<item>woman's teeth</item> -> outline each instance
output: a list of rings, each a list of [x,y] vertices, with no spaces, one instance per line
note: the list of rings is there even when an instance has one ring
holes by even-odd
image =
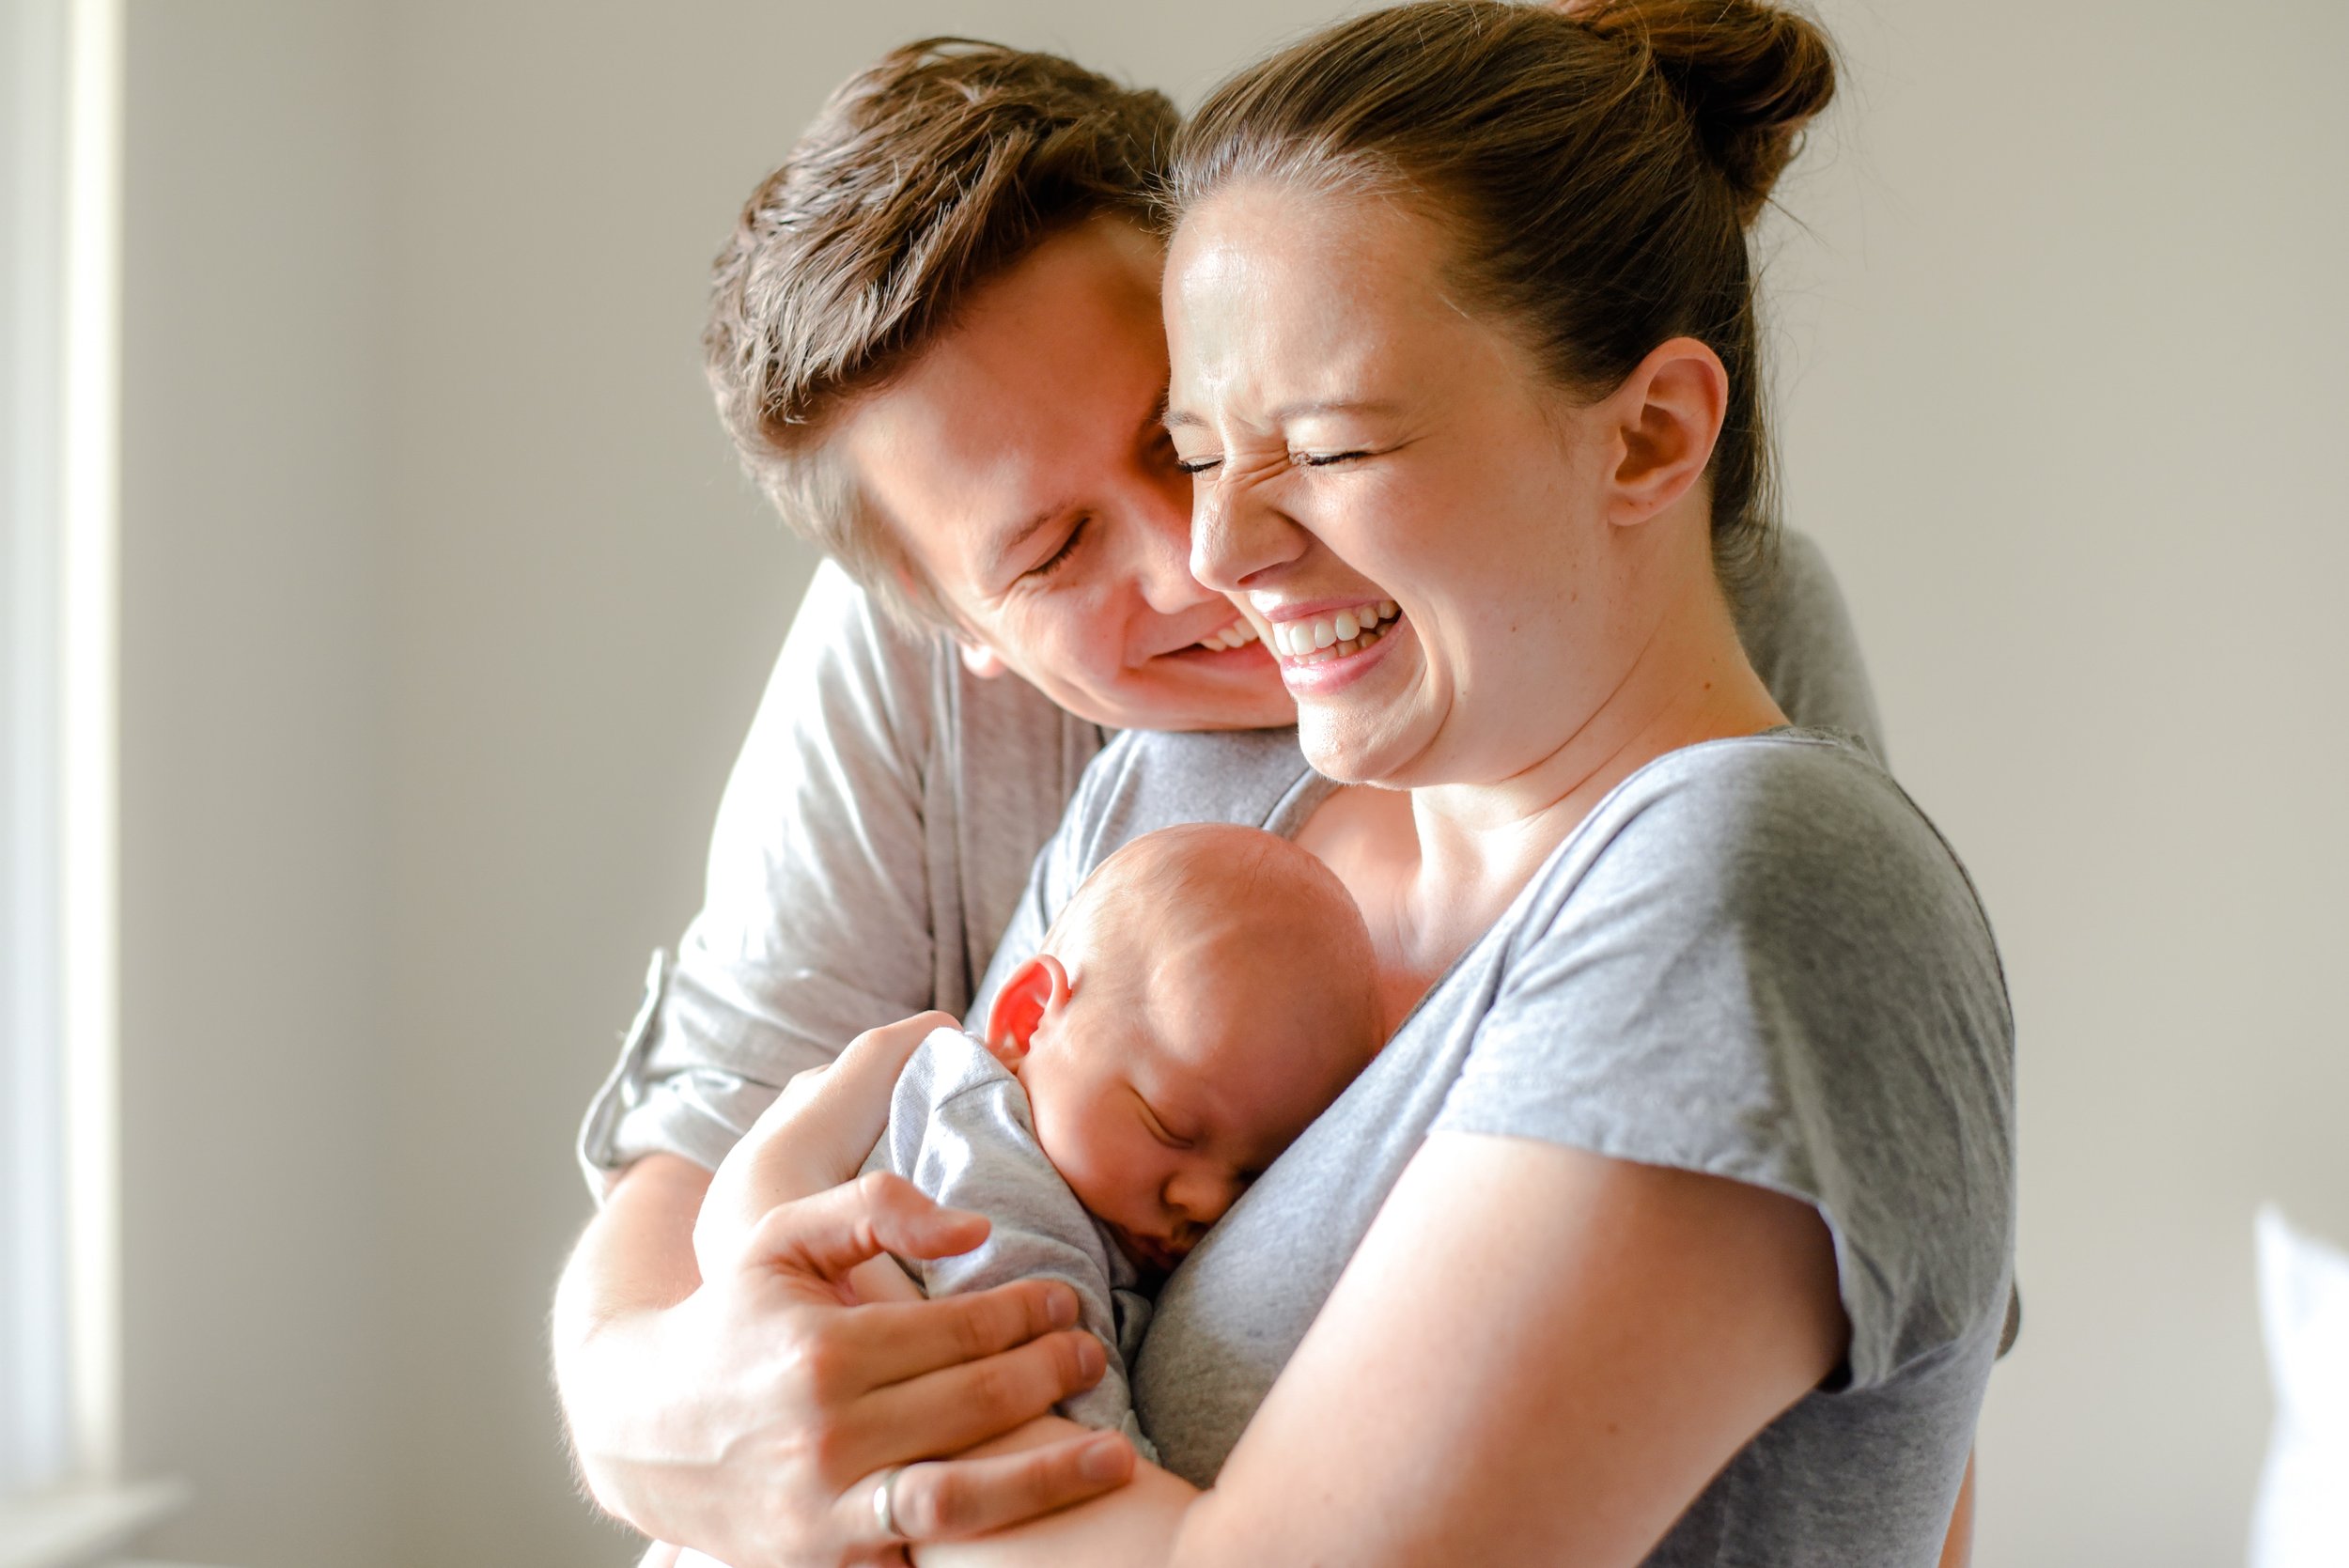
[[[1272,625],[1272,645],[1278,653],[1294,663],[1315,664],[1348,656],[1375,644],[1383,633],[1379,629],[1399,619],[1399,610],[1393,600],[1381,600],[1341,611],[1332,615],[1296,619]]]
[[[1232,625],[1200,642],[1199,646],[1216,650],[1235,649],[1258,640],[1258,633],[1252,624],[1243,618],[1235,621]]]

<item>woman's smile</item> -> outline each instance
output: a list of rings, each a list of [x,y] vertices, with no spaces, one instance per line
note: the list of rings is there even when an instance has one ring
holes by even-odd
[[[1385,660],[1409,632],[1408,624],[1393,599],[1378,598],[1330,611],[1288,607],[1268,613],[1268,643],[1275,652],[1283,680],[1292,693],[1300,697],[1329,697],[1358,681]]]

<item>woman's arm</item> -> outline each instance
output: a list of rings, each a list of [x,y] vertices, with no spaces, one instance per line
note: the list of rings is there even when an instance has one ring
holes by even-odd
[[[1337,1287],[1209,1492],[1190,1495],[1155,1480],[988,1540],[918,1551],[923,1565],[1038,1562],[1233,1564],[1310,1560],[1363,1564],[1553,1560],[1637,1564],[1735,1452],[1837,1365],[1846,1338],[1829,1235],[1814,1209],[1737,1182],[1610,1159],[1560,1145],[1481,1135],[1436,1134],[1412,1159]]]

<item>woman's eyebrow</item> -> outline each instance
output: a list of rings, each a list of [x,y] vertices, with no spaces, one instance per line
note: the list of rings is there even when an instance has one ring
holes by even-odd
[[[1277,425],[1299,419],[1334,414],[1348,414],[1380,416],[1394,414],[1400,406],[1388,399],[1322,399],[1285,405],[1273,411],[1268,422]],[[1160,420],[1169,428],[1205,427],[1208,422],[1199,414],[1168,407],[1161,411]]]

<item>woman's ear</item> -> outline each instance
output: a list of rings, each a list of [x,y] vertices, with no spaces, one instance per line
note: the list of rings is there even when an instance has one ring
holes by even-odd
[[[989,1051],[1007,1067],[1015,1067],[1027,1055],[1034,1033],[1050,1012],[1064,1004],[1072,991],[1065,969],[1055,957],[1044,953],[1026,961],[1012,973],[999,992],[989,1011],[986,1042]]]
[[[1726,371],[1713,349],[1693,338],[1676,337],[1657,346],[1606,400],[1616,426],[1616,464],[1610,479],[1610,520],[1622,525],[1641,523],[1679,500],[1703,477],[1725,417],[1728,390]]]

